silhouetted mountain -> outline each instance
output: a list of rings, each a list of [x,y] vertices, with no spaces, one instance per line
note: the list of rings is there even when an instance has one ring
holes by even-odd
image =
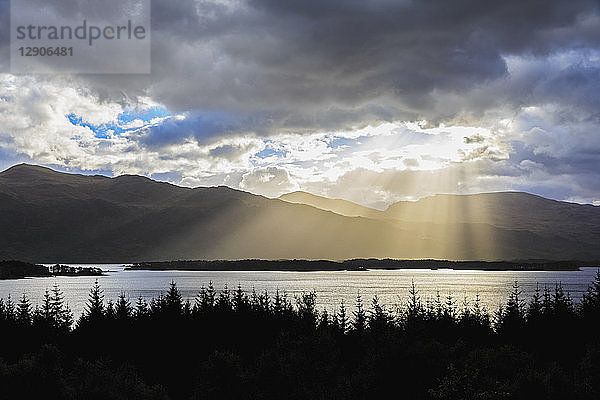
[[[273,200],[224,187],[190,189],[153,181],[139,176],[121,176],[116,178],[67,174],[36,166],[18,165],[0,173],[0,213],[1,239],[0,258],[12,258],[45,262],[80,262],[157,260],[187,258],[344,258],[348,255],[376,255],[394,247],[396,227],[369,220],[359,221],[309,207]]]
[[[422,223],[427,222],[440,222],[466,224],[488,224],[500,228],[524,230],[539,234],[550,234],[577,241],[584,244],[583,248],[594,243],[600,243],[600,207],[552,200],[522,192],[498,192],[467,195],[438,195],[425,198],[415,202],[404,201],[395,203],[389,206],[385,213],[390,218]]]
[[[279,199],[292,203],[309,205],[324,210],[334,212],[341,215],[353,217],[384,218],[388,216],[382,211],[367,207],[342,199],[331,199],[302,191],[290,192],[279,197]]]
[[[121,176],[116,178],[67,174],[36,166],[18,165],[0,173],[0,259],[15,259],[51,263],[84,262],[127,262],[181,259],[304,258],[308,259],[393,258],[484,259],[600,259],[600,250],[592,240],[598,236],[598,224],[594,225],[599,211],[598,207],[573,205],[535,198],[559,208],[542,214],[541,205],[526,203],[515,211],[514,221],[543,214],[550,221],[529,229],[525,224],[496,223],[491,219],[465,220],[436,211],[429,220],[406,218],[405,207],[418,207],[420,202],[390,207],[385,213],[391,216],[387,219],[348,217],[313,207],[255,195],[225,187],[184,188],[138,176]],[[576,208],[583,212],[561,216],[560,227],[551,225],[552,217],[562,215],[561,206],[569,210]],[[563,234],[567,222],[569,235]],[[421,215],[409,210],[412,217]],[[465,206],[455,206],[451,212]],[[432,210],[440,206],[432,203]]]

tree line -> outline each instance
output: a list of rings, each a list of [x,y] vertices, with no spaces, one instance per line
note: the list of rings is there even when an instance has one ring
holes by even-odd
[[[184,398],[373,398],[395,390],[401,397],[435,399],[600,398],[600,343],[596,326],[600,318],[600,271],[579,303],[574,302],[559,282],[552,287],[537,288],[533,296],[526,301],[516,281],[506,303],[493,312],[484,308],[477,296],[472,302],[438,294],[434,299],[422,299],[414,283],[402,305],[392,309],[381,304],[376,296],[366,305],[359,293],[352,311],[342,301],[336,310],[318,310],[315,291],[291,297],[285,293],[245,291],[240,287],[217,289],[211,284],[201,287],[194,300],[184,300],[174,281],[165,293],[147,302],[141,297],[132,302],[124,292],[116,299],[106,299],[98,280],[91,288],[84,312],[76,320],[57,284],[45,291],[41,304],[34,306],[24,294],[16,301],[10,297],[0,300],[0,331],[4,332],[0,352],[0,388],[21,398],[35,398],[42,389],[48,398]],[[37,385],[25,384],[29,378]]]

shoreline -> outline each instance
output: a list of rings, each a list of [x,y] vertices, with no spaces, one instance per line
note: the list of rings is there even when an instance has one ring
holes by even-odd
[[[363,259],[354,259],[341,261],[321,260],[270,260],[249,259],[245,260],[191,260],[140,262],[125,266],[125,270],[134,271],[134,270],[161,271],[175,270],[184,271],[248,271],[315,272],[354,271],[380,270],[421,269],[437,270],[437,269],[492,271],[578,271],[582,267],[594,267],[600,265],[600,263],[572,261],[547,261],[543,260],[527,261],[459,261],[437,260],[430,259],[424,260]]]

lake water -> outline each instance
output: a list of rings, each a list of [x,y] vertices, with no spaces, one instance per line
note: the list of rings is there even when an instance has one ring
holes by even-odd
[[[366,306],[370,305],[373,296],[377,295],[381,303],[392,307],[405,301],[413,280],[422,300],[434,299],[438,291],[443,298],[451,294],[460,306],[465,298],[471,303],[478,293],[482,304],[494,312],[500,303],[505,303],[516,279],[524,295],[529,298],[538,283],[541,289],[546,285],[553,289],[559,281],[575,300],[579,300],[596,274],[596,268],[583,268],[579,271],[492,271],[418,270],[414,269],[323,272],[281,272],[269,271],[261,272],[229,271],[225,272],[187,271],[125,271],[123,265],[81,265],[83,266],[98,266],[109,271],[105,277],[55,277],[0,281],[0,297],[5,298],[10,294],[15,301],[24,293],[31,299],[33,304],[39,304],[46,288],[50,289],[56,282],[65,294],[65,298],[77,317],[82,313],[92,284],[97,278],[104,292],[105,299],[115,299],[123,291],[134,302],[140,296],[148,300],[166,291],[171,280],[175,281],[184,298],[192,301],[202,285],[207,285],[211,280],[216,289],[221,289],[226,285],[233,290],[240,284],[244,290],[251,291],[253,287],[259,292],[266,290],[273,295],[276,288],[292,297],[313,289],[316,293],[319,309],[326,308],[330,311],[337,308],[342,299],[351,310],[359,291]]]

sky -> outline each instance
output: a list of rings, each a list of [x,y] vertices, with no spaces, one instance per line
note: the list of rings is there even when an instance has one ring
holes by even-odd
[[[0,0],[0,170],[22,162],[49,166],[62,171],[110,175],[137,174],[189,187],[222,185],[272,197],[298,189],[333,198],[342,198],[380,209],[395,201],[416,199],[438,193],[472,193],[509,190],[520,190],[560,200],[600,205],[600,2],[584,0],[451,0],[336,0],[152,0],[151,74],[18,74],[10,72],[10,2]],[[93,1],[61,0],[49,3],[48,7],[88,10]],[[108,54],[100,62],[114,62]],[[102,13],[120,12],[109,8]]]

